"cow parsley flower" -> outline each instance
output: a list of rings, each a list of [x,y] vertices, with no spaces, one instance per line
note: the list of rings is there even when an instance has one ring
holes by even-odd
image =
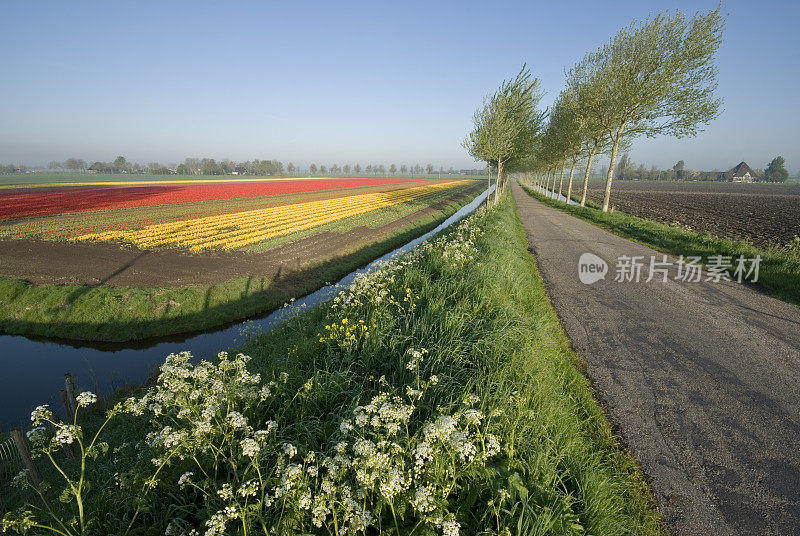
[[[260,451],[260,448],[258,444],[253,438],[247,438],[241,441],[241,445],[243,454],[251,458],[256,458]]]
[[[39,425],[42,421],[46,421],[52,420],[52,413],[47,404],[36,407],[31,414],[31,420],[34,425]]]
[[[85,407],[97,401],[97,396],[91,392],[87,391],[85,392],[81,392],[76,398],[79,407]]]
[[[297,453],[297,448],[293,445],[290,443],[283,443],[282,448],[283,451],[290,459],[294,457]]]
[[[442,532],[443,536],[458,536],[460,532],[460,525],[454,518],[450,517],[450,518],[442,522]]]
[[[245,417],[239,412],[234,411],[227,414],[227,418],[228,422],[236,429],[244,429],[247,425],[247,421]]]
[[[77,437],[81,430],[79,426],[73,425],[68,425],[64,424],[66,425],[62,425],[57,429],[55,438],[57,442],[65,445],[72,444]]]
[[[193,476],[193,472],[184,472],[186,473],[182,474],[178,481],[178,485],[182,487],[186,485],[191,483],[191,477]]]

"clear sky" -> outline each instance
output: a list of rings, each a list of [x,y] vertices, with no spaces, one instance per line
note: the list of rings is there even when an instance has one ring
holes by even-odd
[[[301,164],[400,163],[474,167],[459,143],[471,126],[471,114],[482,98],[526,63],[541,80],[548,105],[563,87],[564,68],[606,41],[624,24],[660,10],[680,8],[688,12],[716,7],[716,1],[668,2],[645,1],[454,2],[418,1],[386,2],[193,2],[3,2],[0,6],[0,163],[43,164],[73,156],[90,160],[110,160],[120,153],[133,161],[177,162],[190,155],[235,159],[272,158]],[[800,118],[800,48],[797,37],[800,1],[725,1],[722,8],[730,14],[723,46],[719,52],[720,94],[725,100],[725,111],[703,134],[688,140],[657,139],[636,141],[630,155],[635,162],[667,167],[682,158],[691,169],[727,169],[742,160],[761,168],[775,155],[783,155],[792,174],[800,167],[800,147],[797,131]]]

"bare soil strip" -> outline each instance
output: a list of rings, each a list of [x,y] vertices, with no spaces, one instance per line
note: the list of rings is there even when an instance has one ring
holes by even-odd
[[[773,535],[800,534],[800,358],[800,309],[736,283],[686,283],[674,281],[674,269],[668,281],[614,283],[616,259],[622,255],[656,256],[660,261],[663,254],[617,236],[533,199],[514,183],[513,191],[518,211],[555,308],[574,347],[584,361],[587,373],[620,435],[651,478],[659,507],[672,530],[678,535]],[[607,279],[586,286],[578,279],[578,258],[589,251],[609,262]]]

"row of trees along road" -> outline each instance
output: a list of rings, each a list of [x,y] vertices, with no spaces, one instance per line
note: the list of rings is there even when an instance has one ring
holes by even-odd
[[[565,169],[569,169],[566,196],[572,195],[574,171],[580,160],[586,158],[581,205],[585,205],[587,187],[593,161],[598,154],[608,153],[610,157],[602,210],[608,212],[617,157],[638,136],[654,137],[660,135],[680,137],[695,136],[700,129],[718,116],[723,101],[715,96],[718,70],[714,61],[721,42],[724,24],[721,7],[688,18],[680,11],[673,14],[661,13],[644,21],[634,21],[596,51],[589,52],[575,65],[567,71],[566,86],[549,111],[547,123],[542,135],[538,115],[522,102],[538,103],[538,79],[531,80],[526,69],[511,82],[506,82],[474,115],[475,129],[469,135],[464,145],[474,158],[487,161],[502,177],[504,164],[514,162],[515,170],[535,173],[538,184],[554,190],[558,174],[559,194],[563,187]]]
[[[496,170],[495,203],[500,198],[508,172],[523,171],[530,168],[535,149],[540,140],[546,115],[537,109],[543,93],[539,92],[540,82],[538,78],[533,78],[528,68],[524,66],[514,79],[504,81],[495,93],[484,98],[483,105],[474,112],[473,119],[474,129],[469,133],[462,144],[473,158],[487,163],[488,187],[491,187],[492,170]],[[487,205],[490,199],[487,189]]]

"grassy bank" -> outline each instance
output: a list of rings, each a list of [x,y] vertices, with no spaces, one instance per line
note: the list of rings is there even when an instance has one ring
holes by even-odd
[[[111,445],[107,454],[89,462],[84,478],[92,486],[80,493],[62,493],[64,478],[47,468],[45,478],[54,484],[46,494],[56,518],[92,521],[93,532],[120,534],[191,534],[193,530],[214,534],[404,534],[647,535],[664,534],[647,489],[633,459],[617,445],[551,307],[511,200],[507,196],[500,207],[477,215],[443,238],[357,281],[352,288],[333,301],[250,341],[240,350],[253,358],[227,358],[193,366],[174,356],[145,398],[127,402],[126,411],[113,417],[101,435]],[[36,504],[34,495],[18,486],[1,490],[6,502]],[[54,458],[75,483],[81,474],[79,460],[68,460],[54,447]],[[90,408],[81,421],[85,440],[103,419],[99,410]],[[49,513],[30,508],[28,522],[51,523]],[[84,515],[77,514],[76,496],[80,494]]]
[[[676,256],[698,256],[705,258],[718,254],[735,258],[742,255],[746,258],[755,258],[757,254],[762,257],[757,284],[767,290],[772,296],[800,306],[800,248],[777,247],[766,249],[757,247],[747,241],[738,241],[716,237],[708,233],[699,233],[676,226],[667,225],[619,211],[603,212],[594,203],[587,203],[587,207],[574,206],[546,197],[523,184],[525,191],[544,203],[608,230],[618,235],[635,241],[662,252]]]
[[[285,272],[277,282],[265,277],[238,278],[211,286],[200,285],[154,288],[66,285],[35,285],[23,280],[0,277],[0,332],[18,335],[52,337],[61,339],[118,342],[200,331],[234,322],[275,309],[291,298],[302,296],[340,278],[355,269],[432,229],[463,206],[465,200],[452,202],[433,215],[426,216],[404,226],[379,242],[323,261],[295,272]]]

